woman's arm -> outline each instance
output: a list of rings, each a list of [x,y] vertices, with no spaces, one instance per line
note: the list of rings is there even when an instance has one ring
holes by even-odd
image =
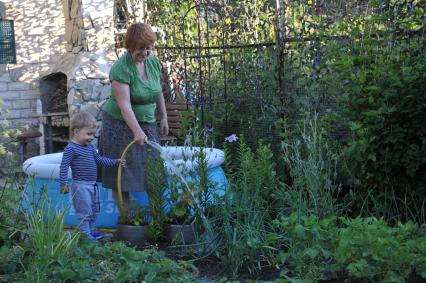
[[[163,94],[161,94],[158,98],[156,102],[160,118],[160,134],[164,136],[168,135],[169,131],[169,129],[167,117],[167,112],[165,104],[165,102]]]
[[[112,82],[113,94],[117,102],[117,104],[121,111],[121,113],[126,123],[131,130],[134,136],[134,139],[138,144],[143,145],[146,143],[147,137],[141,128],[132,109],[130,98],[130,90],[129,85],[121,83],[117,81],[113,80]]]

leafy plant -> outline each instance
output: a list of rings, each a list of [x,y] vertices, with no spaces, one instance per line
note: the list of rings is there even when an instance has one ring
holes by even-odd
[[[127,246],[120,242],[106,243],[102,245],[93,245],[85,241],[81,241],[78,248],[72,249],[70,253],[65,257],[50,263],[49,268],[42,269],[37,261],[31,256],[21,256],[20,266],[22,266],[23,270],[18,269],[14,272],[0,275],[0,281],[6,278],[5,282],[28,282],[32,281],[43,282],[82,282],[86,281],[105,282],[138,282],[142,281],[149,282],[200,282],[192,274],[196,269],[192,263],[183,261],[175,261],[166,257],[165,254],[154,249],[148,249],[139,251]],[[23,249],[15,249],[20,252]],[[21,253],[25,255],[25,250]]]
[[[187,224],[191,223],[194,219],[194,208],[193,204],[194,200],[188,190],[195,191],[195,187],[193,182],[188,182],[189,189],[187,188],[185,183],[176,176],[173,176],[173,180],[170,186],[170,190],[169,195],[167,199],[170,209],[167,216],[169,223],[174,224]]]
[[[207,154],[209,147],[200,147],[199,150],[193,150],[194,153],[188,156],[184,154],[182,160],[194,164],[194,170],[185,170],[181,173],[184,175],[185,181],[176,175],[173,176],[170,183],[170,192],[167,198],[167,200],[170,206],[169,221],[178,224],[187,224],[193,221],[197,214],[205,213],[208,206],[215,202],[215,194],[214,192],[215,186],[210,179],[208,175],[207,160]],[[188,133],[185,146],[192,149],[192,144],[188,137],[193,134]],[[204,138],[202,143],[206,146],[206,139]]]
[[[126,210],[124,216],[123,214],[119,220],[120,225],[121,224],[133,226],[137,226],[148,225],[149,222],[150,212],[147,207],[143,207],[138,204],[134,202],[130,202],[129,208]]]
[[[158,153],[155,155],[149,154],[147,173],[147,181],[150,189],[148,190],[149,202],[148,206],[153,220],[149,222],[149,226],[148,233],[151,239],[156,241],[163,236],[164,224],[166,217],[164,211],[166,204],[165,198],[166,192],[167,178],[163,162]]]
[[[306,121],[302,129],[300,129],[300,135],[299,140],[295,138],[289,142],[283,141],[282,145],[284,153],[284,159],[291,177],[291,183],[288,191],[283,193],[291,199],[287,202],[293,209],[301,214],[314,214],[320,217],[331,215],[342,215],[345,207],[344,199],[339,199],[339,195],[341,187],[337,180],[338,166],[341,157],[334,148],[329,145],[328,136],[320,126],[318,120],[318,116],[315,114],[311,120]]]
[[[322,218],[312,215],[301,215],[297,213],[293,213],[286,217],[281,217],[273,221],[273,231],[269,237],[277,239],[276,247],[281,249],[274,262],[283,266],[281,274],[285,279],[322,280],[337,280],[352,279],[370,282],[406,282],[414,272],[419,276],[426,278],[425,270],[426,266],[426,240],[424,236],[425,225],[419,226],[411,222],[399,223],[395,226],[388,225],[384,220],[372,217],[366,218],[359,217],[355,218],[339,217],[333,216]]]
[[[426,71],[423,28],[424,24],[424,8],[420,2],[382,1],[371,1],[372,13],[366,14],[357,21],[347,23],[344,27],[354,34],[359,35],[356,39],[328,42],[321,65],[323,77],[322,81],[328,93],[340,98],[339,105],[342,110],[341,121],[346,121],[350,134],[346,147],[355,176],[361,185],[358,189],[358,194],[364,198],[369,194],[373,195],[377,204],[387,203],[377,211],[379,216],[385,216],[395,222],[399,219],[412,219],[421,220],[424,209],[416,215],[411,215],[404,210],[399,210],[400,201],[389,207],[395,197],[408,202],[406,206],[421,207],[421,202],[424,198],[426,144],[425,115],[426,97],[424,93],[426,78]],[[412,199],[406,199],[407,192],[417,195]],[[369,202],[368,206],[374,209],[374,204]]]
[[[11,282],[13,278],[11,274],[15,273],[22,272],[23,268],[21,263],[25,253],[23,250],[16,247],[17,243],[24,238],[26,229],[25,217],[19,210],[20,204],[22,199],[23,193],[21,189],[23,185],[20,180],[14,175],[8,175],[3,179],[4,183],[0,185],[0,201],[2,204],[0,207],[0,258],[3,258],[0,262],[0,282]]]
[[[273,234],[275,238],[279,239],[278,244],[283,248],[278,254],[275,260],[276,263],[285,266],[281,273],[289,276],[316,281],[325,280],[327,272],[334,272],[338,271],[343,267],[333,263],[333,258],[338,234],[337,217],[333,216],[326,217],[322,219],[315,215],[303,215],[294,212],[286,217],[281,217],[273,221],[273,231],[270,238]],[[277,237],[281,234],[281,238]]]
[[[383,219],[379,219],[372,217],[367,218],[341,219],[345,227],[340,232],[338,244],[335,253],[335,258],[338,263],[345,266],[351,276],[361,279],[367,279],[376,282],[407,282],[410,275],[414,270],[425,279],[426,277],[426,247],[425,226],[420,227],[416,224],[409,222],[404,224],[399,223],[394,227],[390,227]]]
[[[33,260],[32,264],[37,267],[37,272],[46,272],[50,265],[65,258],[71,254],[73,249],[75,249],[80,235],[78,232],[69,232],[64,230],[64,223],[67,210],[58,211],[54,209],[45,194],[39,207],[34,207],[27,216],[28,228],[26,231],[29,241],[30,242],[26,245],[27,250],[31,252]]]
[[[270,266],[275,253],[274,240],[268,237],[269,223],[279,205],[274,199],[274,192],[278,190],[279,183],[274,170],[271,151],[268,146],[260,145],[255,155],[245,143],[242,137],[238,143],[225,144],[225,151],[228,155],[224,159],[234,159],[233,163],[228,163],[232,168],[232,175],[228,174],[229,188],[225,196],[225,203],[217,212],[216,226],[220,234],[222,244],[217,251],[222,264],[226,270],[231,276],[235,276],[243,270],[247,270],[251,273],[256,273],[266,266]],[[226,148],[230,146],[238,150],[232,153]]]

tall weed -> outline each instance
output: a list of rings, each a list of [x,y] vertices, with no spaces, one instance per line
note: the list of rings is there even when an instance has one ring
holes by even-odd
[[[256,153],[252,152],[245,143],[243,138],[238,144],[225,145],[225,152],[229,154],[225,159],[233,159],[234,166],[228,176],[230,189],[227,193],[227,201],[218,214],[220,227],[222,243],[220,254],[220,258],[224,267],[231,276],[235,276],[242,270],[254,273],[271,264],[271,260],[275,253],[275,248],[269,242],[268,237],[269,223],[273,209],[273,194],[279,183],[275,173],[271,150],[268,146],[260,145]],[[238,150],[234,151],[228,150],[230,146]]]
[[[419,223],[426,223],[426,199],[417,199],[418,195],[414,192],[406,188],[403,190],[399,189],[397,193],[393,187],[389,188],[385,187],[383,192],[379,193],[372,190],[367,190],[366,195],[361,195],[357,197],[360,199],[359,211],[359,215],[367,217],[373,215],[377,217],[383,217],[390,223],[396,223],[399,221],[415,220]]]
[[[64,230],[64,225],[66,213],[65,209],[61,211],[55,210],[44,195],[41,205],[33,209],[33,211],[27,216],[28,228],[27,232],[29,237],[30,245],[32,251],[36,262],[40,269],[47,268],[50,264],[68,255],[76,246],[79,237],[79,233],[71,233]]]
[[[292,183],[288,187],[288,191],[281,192],[281,197],[288,198],[288,203],[293,210],[305,215],[314,214],[318,216],[339,215],[343,214],[346,203],[339,198],[339,194],[341,190],[341,185],[337,183],[339,156],[335,149],[331,147],[325,132],[320,126],[318,120],[318,115],[315,114],[311,120],[305,122],[300,134],[300,139],[294,139],[287,142],[282,142],[282,146],[285,161],[292,179]]]

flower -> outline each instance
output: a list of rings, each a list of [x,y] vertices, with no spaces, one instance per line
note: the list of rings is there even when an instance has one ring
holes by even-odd
[[[233,134],[225,138],[225,141],[230,142],[235,142],[239,139],[236,134]]]
[[[312,66],[314,69],[320,64],[321,59],[321,55],[316,55],[313,63]]]
[[[210,126],[212,125],[207,124],[203,127],[205,128],[203,129],[205,133],[213,133],[214,128],[212,127]]]

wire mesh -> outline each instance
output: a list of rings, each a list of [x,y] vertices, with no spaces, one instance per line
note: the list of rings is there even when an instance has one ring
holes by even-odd
[[[328,71],[326,62],[334,60],[332,53],[325,54],[332,44],[337,51],[346,52],[363,37],[368,37],[372,40],[384,40],[370,31],[376,27],[371,19],[388,12],[392,19],[394,6],[386,3],[374,6],[371,1],[290,1],[286,0],[272,1],[253,0],[231,1],[220,0],[212,1],[205,0],[191,1],[170,0],[165,2],[147,1],[149,14],[145,21],[159,28],[156,47],[164,68],[165,85],[169,85],[168,100],[193,104],[202,109],[202,117],[196,121],[202,126],[207,123],[226,134],[245,134],[253,138],[253,144],[263,135],[267,138],[273,137],[279,142],[279,131],[296,129],[306,112],[323,114],[342,111],[337,104],[340,94],[335,91],[321,79]],[[281,118],[286,119],[287,129],[279,129],[276,122]],[[334,124],[336,136],[345,136],[344,128]],[[388,44],[392,47],[392,41],[407,40],[397,32]],[[424,36],[424,28],[419,31],[418,37]],[[401,27],[403,36],[408,28]]]

